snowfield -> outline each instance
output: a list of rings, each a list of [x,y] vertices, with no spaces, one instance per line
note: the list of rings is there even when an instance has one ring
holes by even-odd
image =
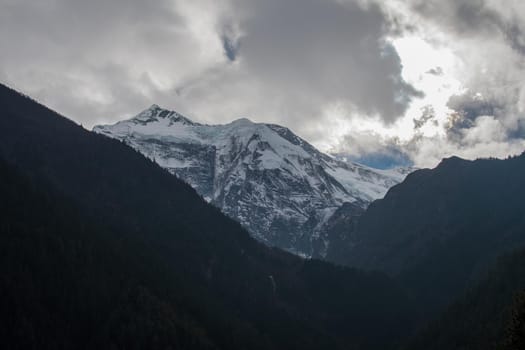
[[[407,169],[377,170],[355,163],[341,161],[319,151],[284,127],[272,124],[256,123],[244,118],[224,125],[207,125],[196,123],[175,112],[154,105],[135,117],[112,125],[96,126],[93,131],[123,141],[153,160],[192,186],[208,201],[222,209],[224,213],[237,220],[255,237],[269,245],[276,246],[306,257],[316,255],[313,241],[319,238],[323,225],[343,203],[348,202],[364,207],[374,200],[383,197],[390,187],[402,181],[408,172]],[[325,247],[330,242],[322,242]]]

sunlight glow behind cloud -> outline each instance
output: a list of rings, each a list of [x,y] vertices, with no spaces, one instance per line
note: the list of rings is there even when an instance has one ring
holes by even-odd
[[[501,3],[494,0],[387,0],[220,0],[161,0],[154,2],[142,0],[85,1],[79,0],[0,0],[0,79],[88,127],[132,116],[153,103],[176,110],[195,120],[208,123],[225,123],[242,116],[261,122],[279,123],[288,127],[323,150],[345,153],[356,159],[371,155],[389,154],[410,160],[419,166],[433,166],[442,158],[453,154],[469,158],[521,153],[525,132],[525,28],[525,4],[516,0]]]

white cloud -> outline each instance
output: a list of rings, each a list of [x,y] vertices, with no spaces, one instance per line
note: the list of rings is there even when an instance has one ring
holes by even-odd
[[[311,139],[323,139],[322,131],[314,127],[326,108],[334,103],[343,103],[363,115],[379,116],[390,124],[401,116],[416,93],[400,76],[401,68],[398,55],[384,40],[389,24],[378,6],[370,3],[349,1],[279,0],[170,1],[149,2],[140,0],[90,1],[73,0],[11,1],[3,0],[0,4],[0,12],[3,16],[0,25],[0,68],[10,73],[7,82],[21,89],[62,112],[88,125],[129,115],[153,102],[177,109],[203,120],[221,122],[244,114],[261,121],[273,121],[288,125]]]
[[[393,125],[373,128],[383,138],[391,138],[397,141],[418,166],[433,166],[443,157],[457,155],[469,158],[496,156],[500,157],[523,152],[525,135],[524,88],[522,82],[525,77],[523,29],[525,5],[518,1],[502,2],[477,0],[455,1],[422,1],[418,0],[404,1],[393,0],[380,3],[399,29],[393,32],[391,39],[399,54],[403,65],[403,76],[406,81],[425,93],[425,98],[414,100],[405,115]],[[432,107],[433,117],[420,125],[418,116],[428,106]],[[359,134],[361,130],[353,129],[347,139]],[[417,127],[410,128],[410,120],[415,120]],[[356,148],[351,144],[346,144],[349,150]]]
[[[509,0],[503,5],[495,0],[437,1],[317,0],[207,0],[115,1],[47,0],[0,0],[0,79],[29,94],[88,127],[129,116],[154,103],[177,110],[201,121],[212,123],[227,122],[239,116],[286,125],[324,150],[335,149],[359,156],[376,152],[400,152],[412,158],[417,165],[431,165],[444,156],[455,154],[472,157],[520,152],[525,136],[525,90],[521,83],[525,78],[525,40],[523,28],[525,7],[521,1]],[[483,104],[473,102],[471,96],[481,96]],[[451,113],[460,118],[451,123]]]

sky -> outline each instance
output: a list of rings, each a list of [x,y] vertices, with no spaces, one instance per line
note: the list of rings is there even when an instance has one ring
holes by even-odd
[[[27,94],[88,128],[128,118],[154,104],[177,111],[196,121],[213,124],[230,122],[241,117],[284,125],[322,150],[379,167],[413,164],[418,167],[433,167],[444,157],[455,155],[470,159],[481,157],[506,157],[524,152],[525,145],[525,2],[517,0],[140,0],[0,0],[0,81]]]

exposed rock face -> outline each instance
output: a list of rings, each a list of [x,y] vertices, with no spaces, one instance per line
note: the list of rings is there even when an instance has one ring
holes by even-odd
[[[239,119],[225,125],[206,125],[195,123],[175,112],[165,110],[155,105],[135,117],[112,125],[94,127],[94,131],[125,142],[188,183],[201,195],[231,217],[236,219],[251,232],[253,236],[269,245],[276,246],[304,256],[322,256],[326,246],[330,242],[312,243],[327,235],[319,235],[323,225],[343,203],[352,203],[362,208],[366,207],[372,200],[383,197],[389,188],[402,180],[406,172],[401,169],[388,171],[372,169],[358,164],[338,160],[319,151],[285,127],[270,124],[254,123],[247,119]]]

